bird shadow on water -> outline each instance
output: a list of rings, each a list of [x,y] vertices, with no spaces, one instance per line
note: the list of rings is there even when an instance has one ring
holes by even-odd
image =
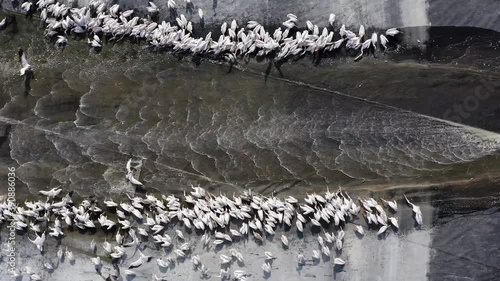
[[[188,15],[192,15],[194,10],[194,4],[191,2],[187,3],[186,4],[186,9],[185,7],[186,12]]]

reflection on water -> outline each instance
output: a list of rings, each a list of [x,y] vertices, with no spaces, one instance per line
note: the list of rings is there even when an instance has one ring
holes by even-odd
[[[12,40],[1,34],[4,51],[1,55],[2,121],[14,127],[10,131],[10,155],[19,165],[18,173],[21,180],[32,189],[61,185],[75,190],[82,194],[105,193],[130,188],[124,176],[124,164],[129,157],[145,160],[140,179],[150,188],[161,190],[179,190],[190,183],[222,188],[246,187],[259,188],[283,186],[315,186],[385,182],[416,183],[420,180],[462,178],[464,171],[486,166],[499,147],[498,135],[428,117],[391,107],[312,88],[305,85],[273,79],[264,80],[262,76],[240,71],[227,72],[227,67],[204,61],[198,68],[187,59],[180,60],[170,55],[152,54],[138,46],[108,44],[100,55],[89,52],[84,43],[72,41],[63,52],[42,38],[21,33]],[[37,73],[30,94],[25,96],[14,55],[17,46],[23,46]]]

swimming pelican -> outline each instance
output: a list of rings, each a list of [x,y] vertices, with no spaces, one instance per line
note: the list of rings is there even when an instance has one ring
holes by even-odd
[[[382,198],[381,197],[381,201],[385,203],[388,206],[395,212],[397,211],[397,204],[396,200],[390,201],[386,200]],[[381,35],[381,45],[382,43],[382,36],[384,35]],[[385,43],[383,45],[385,48]]]
[[[422,214],[419,206],[416,205],[410,202],[406,196],[406,195],[403,194],[407,202],[412,208],[412,210],[415,214],[415,219],[418,225],[422,225]]]
[[[388,36],[394,36],[400,33],[402,33],[398,30],[396,29],[398,28],[391,28],[387,30],[386,30],[385,34]]]
[[[336,17],[335,14],[334,15],[333,13],[329,15],[329,23],[332,27],[335,20]]]
[[[284,246],[288,247],[289,243],[289,242],[286,236],[284,235],[282,235],[281,238],[281,240]]]
[[[60,47],[63,46],[65,46],[67,43],[67,38],[63,36],[59,35],[58,34],[58,38],[56,42],[56,45]]]
[[[266,274],[269,274],[271,271],[271,266],[270,264],[266,262],[267,263],[264,263],[261,267]]]
[[[340,258],[335,258],[334,261],[334,265],[345,265],[345,261]]]
[[[147,11],[152,14],[155,14],[159,12],[159,10],[157,6],[152,2],[149,2],[149,6],[147,7]]]
[[[39,252],[43,252],[43,246],[46,239],[45,234],[46,233],[42,233],[42,234],[40,237],[37,233],[36,236],[35,240],[31,240],[28,236],[28,238],[32,243],[36,245],[36,247],[41,251]]]
[[[364,235],[364,230],[362,226],[360,225],[356,225],[356,227],[355,231],[359,233],[360,235]]]

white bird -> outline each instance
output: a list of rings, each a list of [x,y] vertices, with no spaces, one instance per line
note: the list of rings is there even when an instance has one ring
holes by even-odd
[[[102,264],[101,259],[100,261],[100,257],[94,257],[96,258],[91,258],[92,263],[96,266],[101,266]]]
[[[96,244],[93,238],[90,244],[90,247],[93,252],[97,251],[96,250]]]
[[[221,264],[223,265],[225,264],[229,264],[231,262],[231,258],[225,255],[220,255]]]
[[[412,208],[412,210],[415,214],[415,219],[418,225],[422,225],[422,214],[419,206],[416,205],[410,202],[406,196],[405,194],[404,196],[407,202]]]
[[[6,18],[5,18],[1,21],[0,22],[0,29],[3,29],[6,25]]]
[[[383,225],[379,230],[377,233],[377,235],[381,235],[382,234],[386,231],[388,227],[387,225]]]
[[[392,225],[397,229],[399,229],[398,219],[394,217],[389,217],[389,220]]]
[[[158,13],[159,11],[158,7],[152,2],[149,2],[149,6],[147,7],[147,11],[152,14]]]
[[[267,251],[263,253],[265,254],[265,258],[266,260],[275,259],[275,258],[272,252]]]
[[[66,246],[66,255],[68,259],[70,262],[74,262],[75,260],[75,258],[72,252],[73,251],[68,251],[68,249]]]
[[[334,265],[345,265],[345,261],[340,258],[335,258],[334,261]]]
[[[128,173],[127,173],[126,177],[132,184],[142,186],[143,184],[138,180],[134,177],[132,172]]]
[[[359,233],[360,235],[364,235],[364,230],[362,226],[360,225],[356,225],[356,227],[355,231]]]
[[[198,10],[198,15],[200,19],[204,19],[203,18],[204,15],[202,10],[200,7]]]
[[[281,240],[284,246],[288,247],[289,243],[289,242],[286,236],[284,235],[282,235],[281,238]]]
[[[34,280],[38,281],[43,279],[37,274],[34,274],[34,273],[30,275],[30,279],[36,281]]]
[[[398,28],[391,28],[387,30],[386,30],[385,34],[388,36],[394,36],[400,33],[402,33],[398,30],[396,29]]]
[[[63,36],[59,35],[58,34],[58,39],[56,41],[56,45],[59,46],[63,46],[67,44],[67,38]]]
[[[90,37],[87,41],[90,46],[91,44],[91,47],[95,49],[102,48],[101,42],[100,38],[96,35],[95,34],[93,40],[90,40]]]
[[[42,234],[40,237],[37,233],[36,236],[35,240],[30,240],[32,239],[28,238],[32,243],[36,245],[36,246],[40,251],[41,253],[43,250],[43,246],[46,239],[45,234],[46,233],[42,233]]]
[[[332,27],[335,20],[336,17],[335,14],[330,14],[329,17],[329,23]]]
[[[53,188],[52,189],[47,191],[43,190],[40,190],[39,193],[49,198],[53,198],[59,195],[62,190],[63,189]],[[28,64],[29,65],[26,59],[24,51],[21,48],[20,51],[21,61],[23,65],[24,68],[24,64]],[[24,59],[24,63],[23,61]]]
[[[176,232],[177,237],[180,239],[184,240],[185,239],[183,234],[182,231],[181,231],[177,229]]]
[[[358,33],[358,37],[361,38],[365,35],[365,29],[363,25],[360,25],[359,31]]]
[[[267,263],[264,263],[261,267],[266,274],[269,274],[271,271],[271,266],[270,264],[266,262]]]
[[[57,252],[57,255],[58,259],[62,259],[62,258],[64,254],[62,248],[59,248]]]
[[[313,250],[312,258],[315,260],[319,260],[320,258],[320,254],[317,250]]]
[[[305,256],[301,254],[298,254],[297,256],[298,264],[300,265],[304,265],[305,261]]]
[[[131,276],[137,275],[136,274],[134,271],[127,269],[124,271],[124,273],[126,277]]]
[[[397,211],[397,204],[396,200],[391,201],[385,200],[382,198],[380,199],[395,212]],[[381,45],[382,43],[382,36],[384,35],[381,35]]]
[[[382,34],[380,34],[380,43],[385,50],[387,47],[388,39]]]

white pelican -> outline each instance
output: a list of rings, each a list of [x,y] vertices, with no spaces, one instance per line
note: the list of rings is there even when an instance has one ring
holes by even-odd
[[[46,239],[45,234],[46,233],[42,233],[42,234],[40,237],[37,233],[36,236],[35,240],[30,240],[32,239],[28,238],[33,244],[35,244],[40,251],[41,253],[43,250],[43,246]]]
[[[204,17],[202,9],[200,7],[198,10],[198,15],[200,19],[203,19],[203,15]]]
[[[287,248],[289,244],[289,242],[286,236],[284,235],[282,235],[281,238],[281,240],[284,246],[285,245]]]
[[[394,36],[400,33],[402,33],[398,30],[396,29],[398,28],[391,28],[387,30],[386,30],[385,34],[388,36]]]
[[[364,235],[364,230],[362,226],[360,225],[356,225],[356,227],[355,231],[359,233],[360,235]]]
[[[390,201],[386,200],[382,198],[380,199],[395,212],[397,211],[397,204],[396,200]],[[387,42],[383,43],[382,42],[382,37],[385,38],[385,36],[381,35],[380,34],[381,38],[381,43],[384,47],[385,49],[385,43]]]
[[[404,196],[407,202],[412,208],[412,210],[415,214],[415,219],[418,225],[422,225],[422,214],[419,206],[416,205],[410,202],[406,196],[405,194]]]
[[[333,24],[335,20],[336,17],[335,14],[333,14],[333,13],[329,15],[329,20],[328,20],[330,25],[333,26]]]
[[[271,266],[270,264],[266,262],[267,263],[264,263],[261,267],[266,274],[269,274],[271,271]]]

